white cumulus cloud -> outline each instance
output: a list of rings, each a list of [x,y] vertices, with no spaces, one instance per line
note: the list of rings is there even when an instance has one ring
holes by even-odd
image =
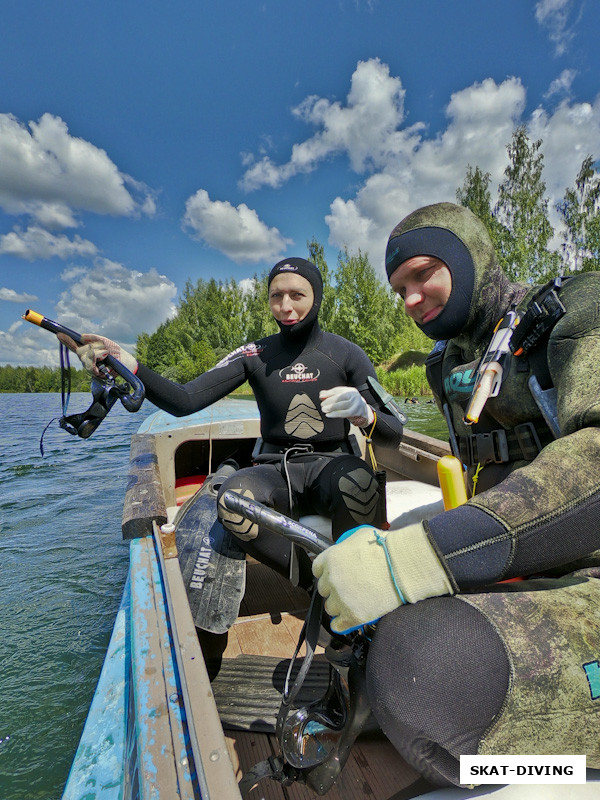
[[[243,177],[240,186],[249,191],[266,185],[276,189],[296,174],[312,172],[324,159],[343,153],[347,155],[354,171],[361,172],[370,167],[377,167],[387,162],[392,153],[405,148],[411,132],[399,133],[398,128],[404,117],[404,91],[400,79],[390,76],[388,66],[375,59],[358,63],[351,80],[351,86],[345,105],[315,96],[308,97],[292,111],[295,115],[318,130],[311,138],[293,146],[291,157],[287,163],[277,166],[267,155],[250,165]]]
[[[529,135],[535,140],[542,139],[541,151],[544,156],[544,178],[552,207],[561,200],[567,187],[575,185],[575,180],[584,159],[590,154],[595,158],[600,157],[600,94],[593,103],[575,103],[564,100],[551,113],[541,108],[537,108],[528,124]]]
[[[462,185],[468,164],[489,171],[497,186],[506,163],[506,147],[525,106],[525,90],[518,78],[510,78],[498,85],[491,79],[486,79],[452,95],[446,109],[448,124],[436,137],[427,138],[425,126],[414,126],[408,131],[390,131],[391,144],[387,149],[388,156],[381,168],[368,177],[351,199],[335,198],[326,219],[330,232],[330,243],[354,251],[368,252],[374,265],[383,271],[383,255],[389,232],[403,216],[421,205],[444,200],[455,201],[456,189]]]
[[[173,282],[153,269],[143,272],[128,269],[122,265],[98,258],[93,268],[70,268],[64,271],[61,277],[68,284],[50,316],[80,333],[98,333],[116,341],[133,353],[138,335],[143,332],[152,333],[158,326],[176,313],[174,300],[177,290]],[[0,331],[0,364],[15,364],[39,366],[58,366],[59,361],[57,340],[54,336],[18,319],[5,331]],[[27,303],[37,298],[0,288],[0,299]]]
[[[600,156],[600,100],[576,103],[566,98],[550,110],[540,107],[526,118],[526,91],[519,77],[510,77],[499,83],[489,78],[453,93],[446,107],[446,125],[433,136],[422,122],[405,127],[404,102],[408,102],[400,83],[378,59],[357,64],[346,106],[310,96],[300,107],[307,120],[320,129],[308,139],[294,146],[290,162],[277,166],[266,157],[251,166],[244,179],[247,189],[266,184],[276,187],[301,172],[316,168],[322,159],[336,155],[346,157],[354,171],[364,176],[358,186],[345,197],[334,197],[325,220],[329,227],[329,244],[369,254],[373,264],[383,273],[383,256],[389,232],[402,217],[421,205],[442,201],[456,201],[456,190],[463,185],[468,166],[478,167],[491,176],[490,190],[493,202],[508,162],[507,147],[517,126],[524,124],[532,141],[541,139],[550,218],[555,228],[561,224],[555,207],[572,184],[586,155]],[[554,83],[551,94],[567,94],[575,74],[565,70]],[[365,123],[364,113],[367,108],[378,109],[371,126]]]
[[[0,287],[0,300],[18,303],[30,303],[36,301],[39,297],[25,293],[20,293],[8,288]]]
[[[0,255],[5,254],[15,256],[30,261],[55,257],[63,259],[94,256],[97,252],[96,246],[91,242],[76,235],[73,239],[63,234],[54,234],[37,225],[33,225],[23,232],[18,228],[7,234],[0,236]]]
[[[254,262],[275,260],[292,241],[284,238],[276,227],[269,227],[261,220],[256,212],[243,203],[235,207],[227,201],[211,200],[206,190],[200,189],[187,200],[183,224],[184,229],[194,238],[221,252],[236,262]]]
[[[56,318],[69,327],[82,333],[96,333],[109,337],[132,350],[139,333],[152,332],[162,323],[175,314],[174,300],[177,290],[174,283],[155,269],[144,272],[129,269],[120,264],[98,258],[93,268],[78,270],[67,269],[61,277],[69,283],[56,306]]]
[[[9,214],[29,214],[51,226],[72,226],[74,222],[72,210],[119,216],[130,216],[141,213],[154,213],[154,202],[148,189],[120,171],[104,150],[83,139],[71,135],[65,122],[59,117],[46,113],[36,122],[32,121],[26,126],[11,114],[0,114],[0,207]]]
[[[0,365],[43,366],[56,367],[59,363],[57,339],[51,334],[43,331],[28,323],[19,320],[10,326],[7,331],[0,331]]]

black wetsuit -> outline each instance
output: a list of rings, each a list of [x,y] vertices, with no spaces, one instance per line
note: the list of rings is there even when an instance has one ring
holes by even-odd
[[[353,453],[348,419],[328,419],[320,410],[319,391],[339,386],[355,386],[376,413],[376,422],[372,435],[373,441],[381,446],[397,447],[402,437],[402,425],[376,398],[366,386],[367,376],[375,377],[374,367],[362,349],[342,337],[322,331],[316,320],[301,336],[291,337],[279,333],[242,346],[224,358],[217,366],[184,385],[174,384],[141,364],[137,374],[145,385],[147,398],[157,406],[176,416],[187,415],[208,406],[248,381],[256,397],[261,419],[262,453],[274,462],[241,470],[222,485],[219,498],[226,489],[233,489],[288,514],[321,513],[332,517],[335,536],[355,525],[376,521],[379,488],[371,470],[363,459]],[[239,537],[248,552],[284,574],[288,574],[290,546],[278,535],[263,531],[256,539],[257,529],[219,505],[219,513],[225,525]],[[289,454],[284,463],[281,455],[296,445],[314,453]],[[310,570],[304,562],[303,584],[311,581]]]

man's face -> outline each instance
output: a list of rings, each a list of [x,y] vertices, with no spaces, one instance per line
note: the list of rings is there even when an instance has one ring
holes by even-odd
[[[414,256],[401,264],[391,275],[390,282],[392,289],[403,298],[406,312],[417,324],[422,325],[430,322],[438,316],[444,308],[450,296],[452,288],[452,279],[450,271],[444,262],[434,256]]]

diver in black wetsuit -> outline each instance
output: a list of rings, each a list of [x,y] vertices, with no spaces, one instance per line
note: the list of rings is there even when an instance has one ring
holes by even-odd
[[[331,517],[334,537],[359,524],[377,522],[380,488],[373,471],[357,453],[355,440],[350,435],[350,422],[365,429],[375,443],[385,447],[397,447],[402,437],[402,423],[378,400],[367,384],[367,377],[376,378],[373,365],[362,349],[342,337],[321,331],[317,318],[322,298],[322,278],[316,266],[305,259],[291,258],[275,264],[269,276],[269,304],[281,332],[244,345],[221,360],[215,367],[184,385],[173,383],[146,367],[112,341],[93,335],[84,335],[85,345],[75,350],[88,370],[94,372],[95,362],[109,352],[143,380],[148,400],[177,417],[205,408],[248,381],[254,393],[260,411],[262,446],[257,465],[238,471],[222,485],[218,498],[229,488],[294,517],[309,513],[319,513]],[[292,546],[280,536],[261,529],[230,511],[219,501],[219,516],[251,555],[285,575],[290,575]],[[299,583],[307,587],[313,580],[307,555],[299,551]]]

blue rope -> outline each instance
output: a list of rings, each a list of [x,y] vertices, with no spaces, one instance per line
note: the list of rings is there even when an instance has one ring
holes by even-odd
[[[386,537],[382,535],[380,531],[374,529],[376,541],[383,548],[393,584],[400,600],[401,604],[408,604],[400,588],[397,583],[393,569],[389,552],[386,541]]]

